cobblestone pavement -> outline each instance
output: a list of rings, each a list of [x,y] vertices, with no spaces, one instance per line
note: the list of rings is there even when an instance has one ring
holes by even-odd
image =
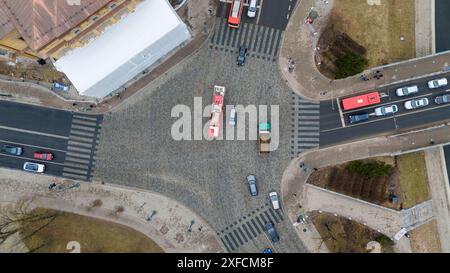
[[[275,223],[281,237],[281,242],[271,246],[279,252],[304,252],[305,250],[294,229],[282,212],[274,212],[269,207],[268,193],[272,190],[279,190],[282,173],[290,161],[289,145],[291,136],[290,105],[292,99],[290,90],[280,78],[276,63],[270,60],[249,56],[243,68],[236,66],[236,56],[235,52],[217,50],[206,43],[202,50],[147,86],[141,93],[132,97],[112,113],[105,115],[97,158],[94,180],[146,189],[166,195],[180,201],[193,209],[208,221],[229,251],[236,252],[259,252],[264,248],[271,245],[261,227],[267,220]],[[171,136],[171,126],[178,119],[171,116],[172,107],[181,104],[193,109],[194,97],[202,97],[203,106],[210,105],[212,98],[213,84],[226,86],[225,104],[230,105],[270,105],[279,105],[280,133],[279,149],[265,156],[259,155],[257,141],[175,141]],[[259,196],[250,198],[245,179],[250,172],[256,174],[259,191]],[[203,124],[207,124],[209,118],[203,118]]]

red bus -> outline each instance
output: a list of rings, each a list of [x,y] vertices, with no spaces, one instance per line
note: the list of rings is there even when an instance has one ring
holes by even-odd
[[[354,97],[343,99],[342,104],[345,112],[346,111],[359,108],[360,108],[371,105],[380,103],[381,102],[381,98],[379,93],[377,92],[374,92],[370,93]]]
[[[239,28],[240,21],[244,6],[244,0],[232,0],[228,20],[228,26],[232,28]]]

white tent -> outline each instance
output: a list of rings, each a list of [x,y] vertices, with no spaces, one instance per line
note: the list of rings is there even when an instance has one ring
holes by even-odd
[[[190,38],[190,34],[186,26],[178,16],[166,0],[145,0],[137,6],[135,12],[128,14],[118,22],[108,28],[97,38],[81,48],[74,49],[54,63],[55,67],[66,75],[81,94],[99,98],[103,97],[118,89],[130,80],[184,42]]]

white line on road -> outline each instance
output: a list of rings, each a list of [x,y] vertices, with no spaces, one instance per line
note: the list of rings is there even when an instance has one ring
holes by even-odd
[[[40,132],[28,130],[16,128],[4,126],[0,126],[0,129],[2,129],[19,132],[31,134],[40,135],[50,137],[63,139],[67,140],[69,138],[65,136],[51,134]]]
[[[260,16],[262,12],[263,1],[265,0],[261,0],[259,7],[259,11],[258,12],[256,24],[258,25],[260,20]]]

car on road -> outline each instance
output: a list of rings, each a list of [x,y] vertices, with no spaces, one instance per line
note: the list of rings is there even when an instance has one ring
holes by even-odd
[[[352,124],[363,122],[368,120],[369,118],[369,116],[367,112],[362,112],[357,114],[349,115],[349,123]]]
[[[235,108],[232,108],[230,112],[230,115],[229,124],[234,127],[236,125],[237,117],[237,113]]]
[[[256,179],[255,175],[248,175],[247,177],[247,181],[249,189],[251,196],[257,196],[258,194],[257,186],[256,183]]]
[[[410,110],[421,108],[426,106],[429,104],[429,100],[426,98],[420,98],[418,99],[410,100],[405,102],[404,105],[405,109]]]
[[[257,10],[257,0],[250,0],[249,6],[248,7],[247,16],[250,18],[255,18]]]
[[[245,62],[246,58],[247,48],[243,46],[240,46],[238,52],[237,61],[237,65],[239,66],[243,66]]]
[[[263,253],[268,254],[273,253],[273,250],[271,248],[267,248],[263,250]]]
[[[25,162],[23,166],[23,170],[30,172],[37,173],[44,173],[45,169],[45,165],[43,164],[36,163],[32,162]]]
[[[444,95],[440,96],[437,96],[435,99],[435,103],[438,104],[445,104],[450,103],[450,95]]]
[[[9,145],[4,145],[0,148],[0,152],[6,154],[8,154],[12,155],[19,156],[21,155],[23,151],[21,147]]]
[[[442,78],[438,79],[432,80],[428,82],[428,87],[431,89],[435,89],[440,87],[447,86],[448,82],[446,78]]]
[[[56,82],[54,82],[52,88],[53,90],[62,91],[69,91],[69,86],[62,83]]]
[[[279,236],[276,230],[274,225],[270,222],[269,222],[265,224],[265,229],[269,237],[274,243],[279,241]]]
[[[415,86],[410,86],[398,88],[396,91],[396,95],[400,97],[405,96],[412,95],[410,94],[418,93],[419,90],[417,85],[413,85]]]
[[[398,112],[398,108],[397,105],[386,105],[388,106],[383,106],[379,107],[374,110],[376,116],[383,116],[392,115]]]
[[[49,161],[52,161],[54,157],[54,155],[52,153],[48,152],[35,152],[34,155],[34,159]]]
[[[278,196],[276,192],[270,192],[269,195],[269,197],[273,207],[273,209],[277,210],[281,208],[280,207]]]

